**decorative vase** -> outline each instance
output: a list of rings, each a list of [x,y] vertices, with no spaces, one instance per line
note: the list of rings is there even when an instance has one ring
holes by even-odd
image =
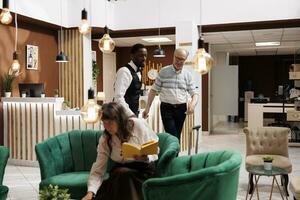
[[[272,170],[272,162],[264,162],[264,169],[267,170]]]
[[[26,93],[22,93],[22,98],[26,98]]]
[[[11,97],[11,92],[5,92],[5,97]]]

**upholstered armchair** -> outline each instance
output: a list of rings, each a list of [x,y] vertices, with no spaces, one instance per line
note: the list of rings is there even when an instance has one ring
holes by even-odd
[[[1,146],[0,147],[0,200],[6,200],[7,196],[9,190],[7,186],[1,185],[3,184],[3,180],[5,169],[8,159],[9,155],[9,151],[7,147]]]
[[[41,177],[41,181],[39,185],[40,189],[50,184],[57,185],[61,188],[68,188],[72,199],[80,199],[87,193],[87,180],[93,163],[96,159],[98,141],[102,133],[102,132],[90,130],[74,130],[69,132],[58,135],[47,140],[42,143],[37,144],[35,148],[40,167]],[[177,156],[180,146],[177,138],[166,133],[158,133],[160,152],[158,161],[156,162],[157,174],[163,174],[171,160]],[[114,162],[110,160],[108,166],[108,170],[113,166]],[[108,172],[105,177],[108,178]]]
[[[219,151],[217,152],[213,152],[197,154],[190,156],[183,156],[175,158],[168,167],[168,169],[162,177],[151,178],[145,181],[143,187],[144,200],[185,200],[183,199],[192,200],[236,200],[239,178],[239,172],[241,161],[241,157],[240,153],[231,151]]]
[[[284,169],[289,173],[293,172],[292,171],[292,165],[288,153],[288,136],[290,132],[290,128],[280,127],[263,127],[255,129],[245,128],[244,131],[246,135],[246,170],[248,171],[249,166],[263,165],[263,156],[272,156],[274,160],[273,161],[273,166],[275,166]],[[287,186],[289,181],[288,175],[282,175],[281,178],[282,183],[285,187],[283,188],[288,196]],[[250,188],[249,193],[251,194],[253,191],[253,175],[249,172],[249,178]]]

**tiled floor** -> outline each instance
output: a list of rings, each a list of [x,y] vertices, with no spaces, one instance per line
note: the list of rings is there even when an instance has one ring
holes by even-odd
[[[6,169],[4,180],[4,184],[10,188],[9,195],[9,200],[31,200],[38,199],[38,184],[40,180],[39,169],[37,168],[8,165]],[[200,152],[208,151],[221,150],[226,149],[235,150],[241,152],[244,159],[245,151],[245,138],[243,133],[241,133],[241,129],[239,127],[238,131],[233,131],[232,126],[236,125],[230,125],[227,130],[224,124],[223,130],[223,134],[219,133],[214,135],[206,136],[202,136],[200,144]],[[290,157],[293,164],[293,171],[290,177],[295,176],[300,176],[300,147],[292,148],[290,146],[289,151]],[[244,200],[246,195],[248,175],[245,169],[244,164],[242,164],[240,172],[240,179],[238,193],[238,200]],[[259,187],[260,199],[264,200],[269,198],[270,191],[271,187],[271,178],[262,177],[259,183]],[[281,199],[279,192],[276,188],[273,194],[273,200],[277,200]],[[252,199],[258,199],[255,195]],[[291,195],[288,200],[292,200]]]

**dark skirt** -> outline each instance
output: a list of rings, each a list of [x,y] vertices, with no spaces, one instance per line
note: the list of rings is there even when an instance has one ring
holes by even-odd
[[[142,187],[143,182],[147,179],[153,176],[155,171],[155,167],[154,163],[133,162],[131,163],[121,164],[117,164],[110,172],[109,179],[105,180],[100,187],[96,195],[95,200],[143,200]]]

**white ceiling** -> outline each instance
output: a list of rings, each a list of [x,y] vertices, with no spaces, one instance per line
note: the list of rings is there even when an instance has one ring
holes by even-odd
[[[255,30],[237,31],[221,32],[203,33],[203,36],[206,42],[207,42],[211,45],[211,49],[215,52],[229,52],[233,54],[244,56],[249,55],[275,55],[294,54],[296,49],[300,48],[300,27],[298,28],[289,28],[271,29]],[[136,43],[141,43],[147,46],[156,45],[158,44],[154,43],[149,43],[142,40],[143,37],[128,37],[126,38],[113,38],[116,43],[116,46],[120,47],[124,47],[131,46]],[[280,46],[266,47],[256,47],[255,44],[257,42],[278,42],[278,40],[281,44]],[[168,44],[175,44],[175,35],[163,35],[172,40],[171,42],[161,43],[161,45]],[[153,36],[147,36],[150,37],[155,37]]]

